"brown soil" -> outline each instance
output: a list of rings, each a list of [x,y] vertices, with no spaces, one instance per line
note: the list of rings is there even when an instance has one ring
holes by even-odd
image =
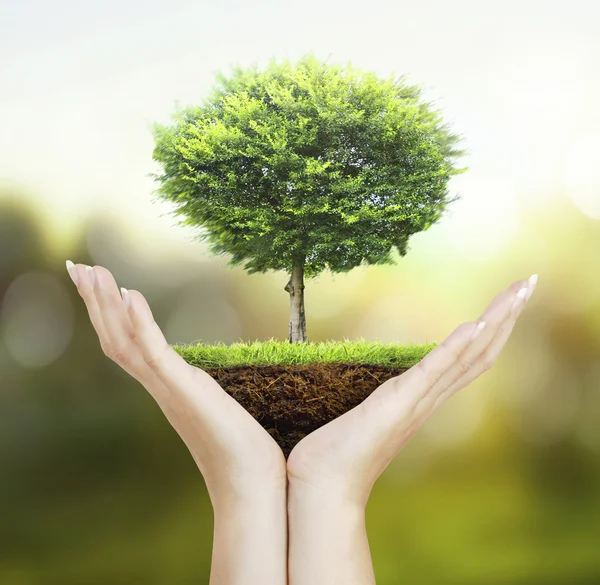
[[[358,405],[385,381],[406,371],[406,368],[346,363],[318,363],[303,365],[240,366],[205,370],[266,429],[281,447],[287,458],[295,444],[308,434]]]

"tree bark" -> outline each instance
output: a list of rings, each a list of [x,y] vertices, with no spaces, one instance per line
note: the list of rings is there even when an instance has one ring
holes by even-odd
[[[290,295],[290,311],[289,334],[288,340],[290,343],[303,342],[307,342],[304,302],[304,262],[294,262],[290,279],[284,288]]]

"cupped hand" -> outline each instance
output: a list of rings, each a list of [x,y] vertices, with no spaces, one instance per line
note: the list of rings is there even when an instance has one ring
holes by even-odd
[[[286,462],[280,447],[258,422],[205,371],[189,364],[169,345],[155,320],[144,296],[139,291],[123,289],[123,298],[112,275],[105,267],[67,263],[67,267],[87,308],[91,322],[98,336],[103,353],[143,385],[156,401],[166,417],[185,443],[203,475],[212,501],[244,496],[250,490],[260,489],[269,482],[286,486]]]
[[[391,461],[429,417],[449,398],[492,367],[511,334],[515,323],[536,286],[537,274],[528,279],[515,282],[508,289],[497,295],[477,321],[463,323],[418,363],[404,373],[388,380],[381,385],[358,406],[306,436],[294,448],[288,457],[287,468],[290,485],[323,493],[333,490],[343,497],[364,505],[376,480]]]

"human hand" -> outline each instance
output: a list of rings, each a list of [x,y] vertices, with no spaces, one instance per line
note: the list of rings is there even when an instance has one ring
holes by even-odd
[[[533,275],[528,281],[520,280],[496,296],[478,320],[461,324],[439,345],[417,364],[404,373],[388,380],[381,385],[358,406],[306,436],[294,448],[288,457],[287,469],[290,488],[297,486],[299,490],[309,490],[321,494],[333,492],[350,502],[366,505],[372,486],[390,462],[429,417],[450,397],[493,366],[501,350],[509,338],[515,323],[536,285],[538,275]]]
[[[287,483],[285,458],[279,446],[257,421],[206,372],[189,364],[171,348],[154,319],[149,306],[143,295],[135,290],[125,291],[121,298],[114,278],[108,270],[100,266],[91,267],[80,264],[74,265],[68,261],[67,268],[85,304],[104,353],[124,370],[141,383],[156,401],[166,417],[185,443],[204,477],[213,505],[217,502],[243,498],[249,493],[276,485],[284,490]]]

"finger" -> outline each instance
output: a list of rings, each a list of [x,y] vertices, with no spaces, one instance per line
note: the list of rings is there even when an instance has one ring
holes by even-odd
[[[168,389],[170,393],[176,392],[183,396],[187,396],[196,403],[201,402],[203,408],[214,407],[217,402],[221,405],[228,396],[211,376],[198,368],[191,366],[169,345],[161,330],[155,321],[150,307],[143,295],[137,290],[124,290],[124,297],[129,315],[135,334],[136,340],[144,361]]]
[[[444,376],[459,360],[467,348],[483,335],[483,331],[489,330],[484,318],[497,320],[503,311],[507,312],[507,307],[514,295],[514,290],[522,288],[523,280],[514,283],[496,296],[488,306],[478,321],[474,322],[467,322],[460,325],[441,343],[430,352],[417,364],[400,376],[391,380],[386,392],[390,393],[394,412],[398,408],[410,418],[414,415],[415,411],[433,389],[439,386]],[[490,340],[489,332],[483,338]],[[479,342],[478,347],[482,348]]]
[[[515,295],[522,288],[527,285],[527,281],[522,279],[512,283],[508,288],[498,293],[488,305],[484,311],[480,316],[479,321],[487,321],[486,317],[489,311],[495,310],[497,306],[503,304],[508,296]]]
[[[529,281],[519,281],[517,295],[511,291],[518,287],[512,287],[497,305],[484,311],[487,321],[481,333],[464,351],[457,360],[440,378],[428,394],[419,404],[415,412],[415,418],[426,418],[451,395],[447,394],[445,398],[441,398],[451,386],[456,390],[460,387],[464,387],[471,381],[492,367],[491,356],[488,352],[488,347],[501,331],[509,327],[515,310],[521,307],[526,301],[526,294],[528,290]]]
[[[497,295],[493,300],[486,308],[478,320],[480,322],[485,321],[486,325],[492,321],[494,317],[498,315],[498,311],[502,312],[502,307],[506,308],[506,303],[515,298],[516,294],[523,288],[528,288],[532,277],[528,280],[522,279],[514,282],[506,289]],[[527,298],[534,290],[529,290]]]
[[[77,289],[85,304],[92,325],[98,336],[101,347],[105,354],[110,351],[110,347],[108,343],[108,337],[93,288],[92,281],[88,270],[86,270],[87,266],[83,264],[75,264],[70,270],[71,274],[74,274]]]
[[[457,380],[470,372],[476,364],[480,364],[482,356],[489,345],[500,329],[510,317],[515,301],[519,303],[525,300],[518,297],[519,291],[527,288],[527,281],[521,280],[500,295],[495,306],[488,306],[477,322],[485,324],[476,338],[471,341],[457,358],[455,362],[449,366],[447,370],[442,373],[437,381],[428,393],[430,398],[434,400],[451,385]],[[487,367],[492,364],[482,364]],[[514,288],[518,289],[515,294]]]
[[[517,298],[516,305],[511,310],[510,314],[498,329],[494,337],[476,361],[474,367],[469,370],[466,374],[456,379],[437,399],[433,407],[434,410],[449,398],[461,389],[465,387],[482,374],[493,367],[501,351],[507,342],[511,335],[517,320],[523,311],[536,286],[537,278],[532,277],[533,281],[529,287],[527,295],[523,298]]]
[[[527,285],[527,281],[521,280],[514,283],[507,289],[498,294],[488,306],[478,320],[472,324],[471,335],[467,338],[466,334],[459,335],[458,341],[453,343],[452,336],[434,349],[416,367],[425,380],[422,396],[424,398],[430,395],[435,399],[452,383],[460,376],[466,374],[472,367],[475,361],[491,341],[500,325],[508,317],[515,298],[515,292],[521,289]],[[437,355],[436,350],[441,347],[441,356]]]
[[[133,377],[145,386],[159,382],[161,386],[155,389],[162,388],[162,384],[154,372],[145,362],[137,342],[136,335],[130,318],[115,280],[110,271],[101,266],[93,266],[94,283],[93,290],[104,326],[106,344],[110,349],[107,355]]]

